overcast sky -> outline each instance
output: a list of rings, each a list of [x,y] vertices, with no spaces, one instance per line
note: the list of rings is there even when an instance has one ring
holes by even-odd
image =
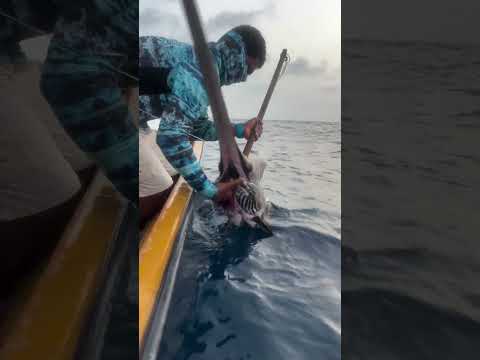
[[[266,37],[268,49],[267,63],[244,83],[223,88],[231,118],[247,118],[256,114],[261,104],[282,48],[287,47],[294,60],[286,75],[279,83],[265,118],[294,120],[339,121],[340,108],[340,78],[341,34],[346,37],[395,40],[413,40],[467,42],[479,42],[480,24],[478,17],[480,10],[480,0],[464,0],[444,2],[436,0],[406,0],[394,2],[381,0],[240,0],[197,0],[206,28],[207,35],[210,40],[215,40],[234,25],[250,24],[258,27]],[[190,38],[179,0],[140,0],[140,33],[167,36],[190,43]],[[46,53],[47,40],[35,39],[24,47],[32,58],[42,60]]]
[[[287,48],[292,58],[292,62],[284,76],[277,85],[265,117],[267,119],[321,121],[340,121],[341,29],[341,14],[340,1],[336,0],[271,0],[205,0],[197,1],[208,40],[214,41],[231,28],[243,24],[249,24],[258,28],[266,39],[268,56],[264,67],[249,77],[246,82],[222,88],[231,119],[245,119],[255,116],[258,112],[277,63],[281,50]],[[191,43],[180,0],[140,0],[140,34],[164,36]]]

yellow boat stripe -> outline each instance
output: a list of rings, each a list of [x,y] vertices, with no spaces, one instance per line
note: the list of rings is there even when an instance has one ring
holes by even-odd
[[[146,329],[152,316],[156,300],[159,293],[170,258],[178,232],[183,222],[184,216],[193,192],[183,178],[180,178],[175,185],[166,203],[161,212],[147,231],[143,238],[139,254],[139,342],[141,347]],[[195,142],[193,146],[195,154],[199,160],[202,156],[203,142]]]

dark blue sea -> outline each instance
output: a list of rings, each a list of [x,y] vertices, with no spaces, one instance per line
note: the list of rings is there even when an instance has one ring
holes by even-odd
[[[478,189],[480,182],[480,45],[347,40],[342,43],[342,186],[342,224],[342,357],[346,359],[380,359],[385,360],[426,359],[478,359],[480,351],[480,297],[478,236],[480,195]]]
[[[207,201],[197,199],[193,221],[184,249],[159,356],[163,360],[254,360],[299,360],[340,359],[341,331],[341,305],[340,176],[340,122],[311,122],[277,121],[265,119],[263,138],[254,146],[254,153],[267,161],[268,165],[263,178],[263,188],[268,199],[272,204],[271,220],[274,232],[274,237],[259,238],[249,230],[225,227],[226,218]],[[219,156],[218,143],[207,143],[203,159],[203,165],[212,179],[216,178]]]

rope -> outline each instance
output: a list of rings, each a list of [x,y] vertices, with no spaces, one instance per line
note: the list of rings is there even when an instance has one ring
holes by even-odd
[[[184,133],[184,134],[201,141],[205,141],[205,139],[203,139],[194,135],[190,133],[184,129],[178,129]],[[151,117],[150,121],[151,120],[156,120],[161,118],[158,116],[156,116],[144,110],[140,109],[139,110],[139,111]]]
[[[18,19],[6,13],[2,10],[0,8],[0,15],[2,15],[7,18],[23,26],[28,29],[32,30],[40,34],[41,35],[46,35],[46,32],[21,21],[21,20]]]

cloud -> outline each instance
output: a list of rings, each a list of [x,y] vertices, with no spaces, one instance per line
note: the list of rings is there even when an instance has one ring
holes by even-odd
[[[183,12],[178,13],[173,9],[159,9],[152,7],[146,7],[140,11],[139,18],[139,29],[140,35],[155,35],[175,38],[177,40],[190,42],[190,35],[186,21]],[[204,23],[208,41],[213,41],[227,31],[236,26],[246,24],[252,24],[259,18],[263,16],[271,16],[275,10],[275,6],[273,2],[266,5],[264,8],[250,11],[223,11],[207,19]],[[177,0],[168,0],[167,3],[171,3]]]
[[[178,27],[180,24],[178,17],[172,13],[150,8],[146,8],[141,12],[139,16],[139,20],[140,28],[150,28],[154,26],[158,27],[162,27],[167,29],[171,29],[173,27]]]
[[[157,9],[149,8],[145,8],[139,15],[139,22],[141,26],[161,25],[165,23],[170,24],[175,23],[173,24],[178,25],[178,20],[177,15],[169,12],[161,11]]]
[[[139,18],[139,31],[141,36],[148,35],[157,36],[161,36],[169,38],[173,38],[180,41],[189,41],[190,37],[189,32],[184,20],[181,16],[171,12],[163,10],[159,10],[151,8],[146,8],[140,12]]]
[[[224,11],[209,19],[206,24],[206,28],[212,32],[223,31],[229,30],[231,28],[240,25],[248,24],[252,24],[255,19],[264,15],[271,15],[274,11],[275,6],[272,2],[262,9],[247,11],[238,12]]]
[[[286,71],[286,74],[301,76],[325,74],[327,70],[328,66],[327,61],[322,60],[319,65],[311,65],[307,59],[303,57],[299,57],[289,64]]]

